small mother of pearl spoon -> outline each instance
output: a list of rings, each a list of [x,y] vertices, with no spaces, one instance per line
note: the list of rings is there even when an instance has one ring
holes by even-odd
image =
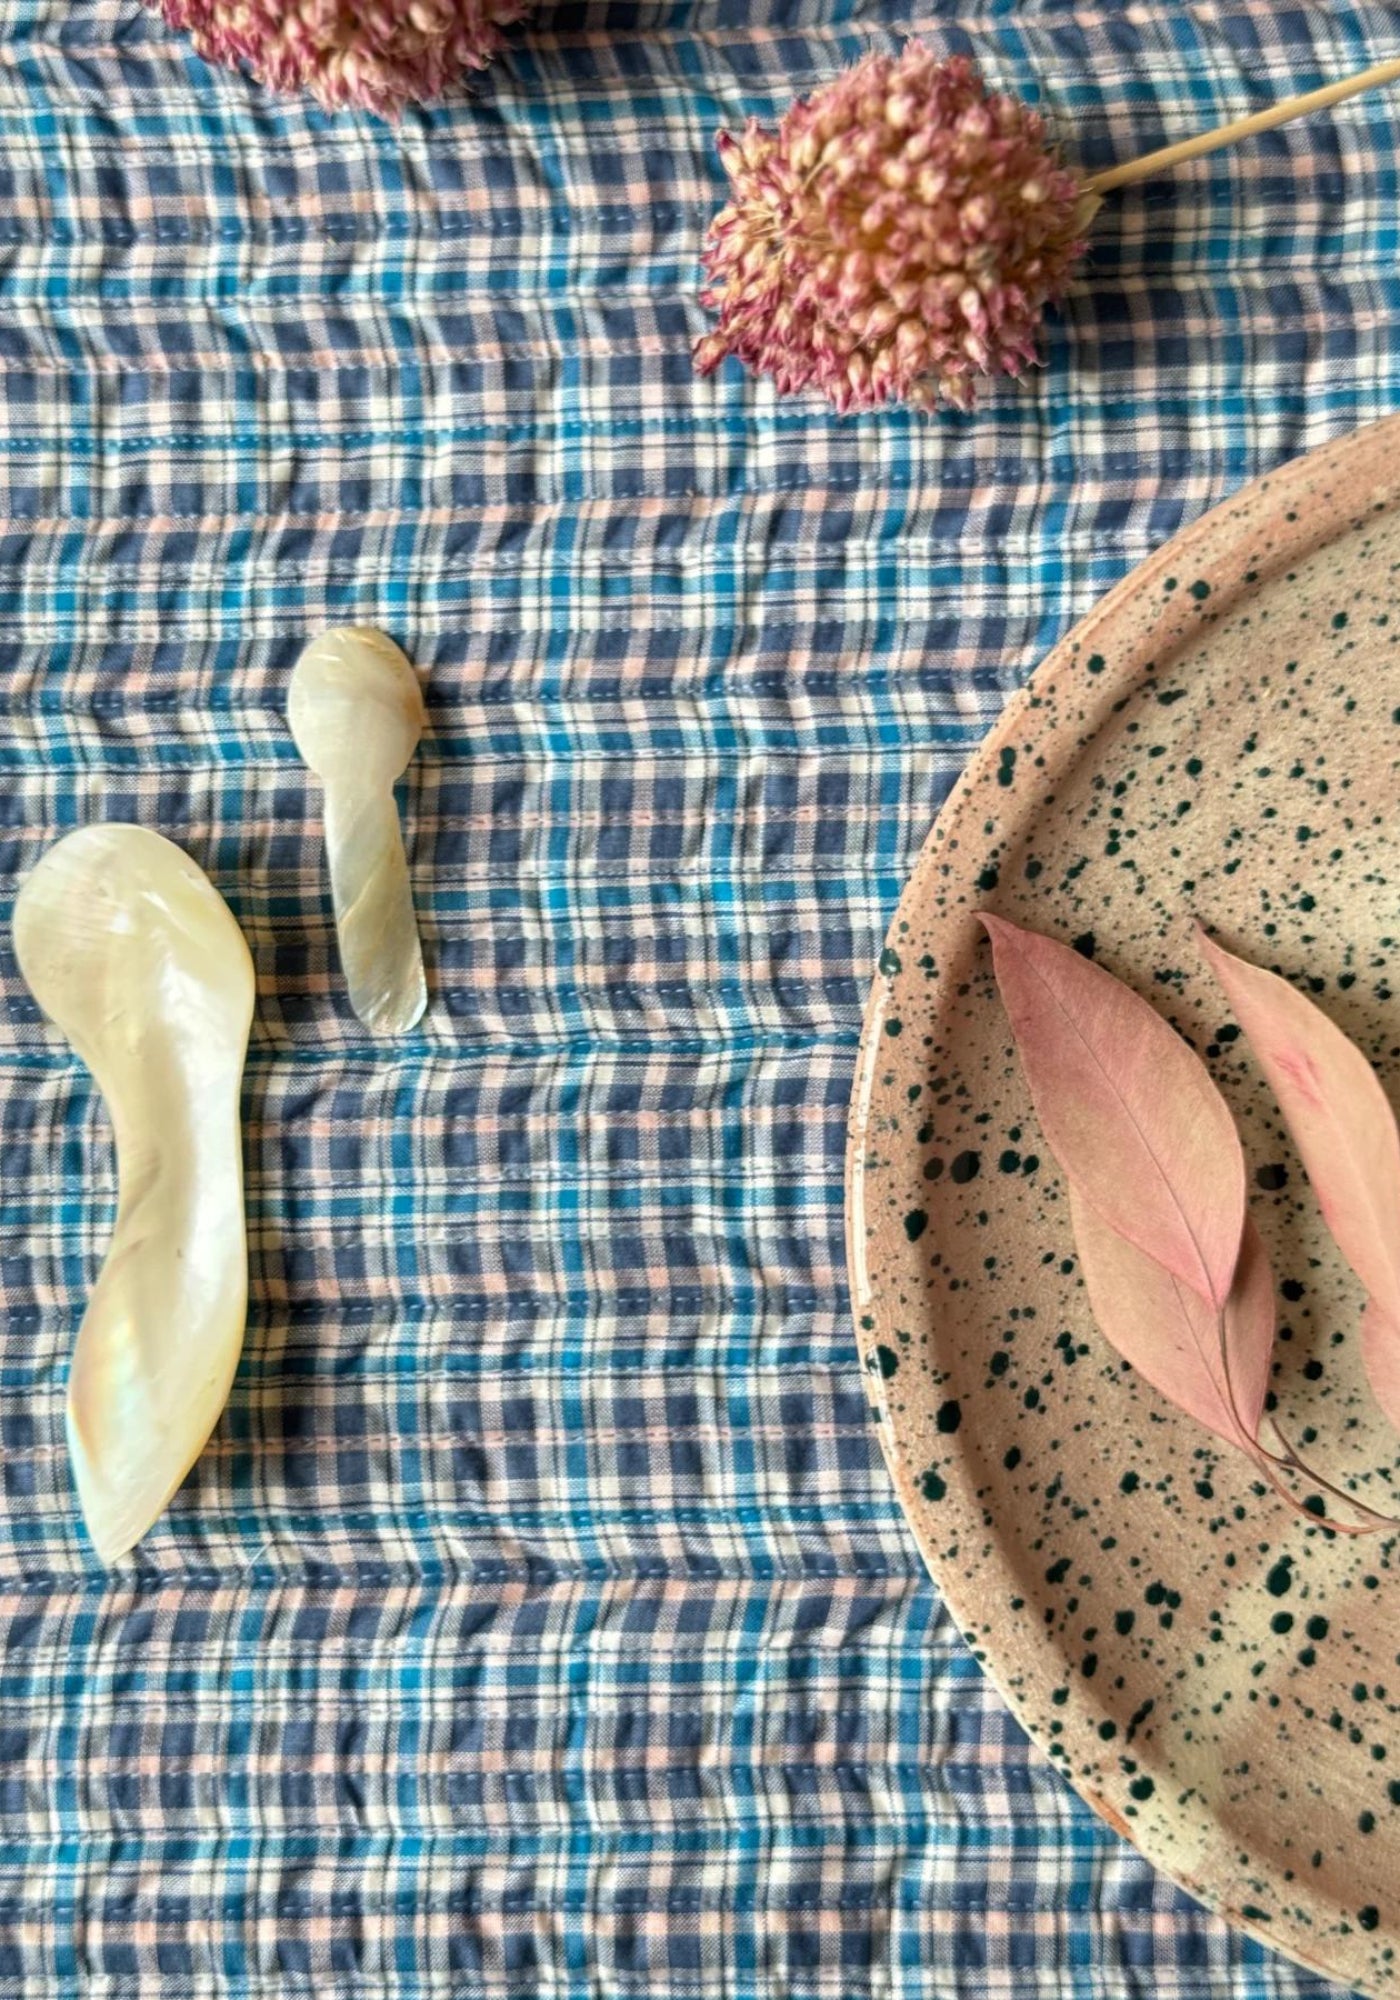
[[[100,1558],[109,1565],[132,1548],[159,1516],[202,1450],[223,1408],[236,1370],[245,1330],[247,1278],[239,1099],[256,986],[251,957],[233,916],[202,870],[170,841],[135,825],[101,824],[74,831],[49,850],[26,879],[15,904],[13,932],[20,969],[35,999],[93,1073],[112,1122],[117,1154],[118,1204],[113,1234],[77,1337],[66,1400],[68,1441],[82,1512]]]
[[[388,1035],[408,1031],[424,1013],[428,995],[393,784],[413,756],[426,720],[421,690],[411,664],[389,639],[372,628],[342,627],[325,632],[303,652],[292,675],[288,705],[288,723],[301,756],[323,785],[325,836],[340,954],[354,1012],[369,1030]]]

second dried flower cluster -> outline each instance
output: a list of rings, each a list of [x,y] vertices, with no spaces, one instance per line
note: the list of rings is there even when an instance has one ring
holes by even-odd
[[[731,199],[712,224],[704,258],[718,327],[697,343],[695,362],[706,373],[732,354],[787,392],[816,388],[843,412],[901,399],[916,407],[971,406],[978,374],[1019,374],[1036,359],[1039,323],[1046,303],[1059,297],[1082,250],[1082,185],[1050,150],[1041,116],[1015,97],[989,92],[968,59],[939,60],[915,39],[895,58],[873,54],[788,110],[775,132],[751,120],[742,136],[721,135],[720,150],[732,183]]]

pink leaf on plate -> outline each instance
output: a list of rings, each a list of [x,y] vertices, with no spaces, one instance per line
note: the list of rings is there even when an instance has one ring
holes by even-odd
[[[1382,1346],[1375,1316],[1400,1327],[1400,1136],[1388,1098],[1365,1056],[1325,1014],[1281,977],[1239,959],[1197,929],[1201,951],[1222,987],[1273,1091],[1313,1187],[1325,1220],[1342,1254],[1374,1301],[1363,1350],[1374,1387],[1372,1364]],[[1380,1398],[1389,1415],[1400,1407],[1400,1397]],[[1389,1371],[1400,1382],[1399,1355]]]
[[[1068,1180],[1105,1225],[1176,1276],[1218,1312],[1229,1293],[1239,1255],[1245,1212],[1244,1161],[1230,1113],[1200,1060],[1150,1005],[1103,969],[1070,948],[984,912],[980,917],[992,940],[996,975],[1045,1136]]]
[[[1165,1398],[1221,1438],[1256,1457],[1276,1326],[1273,1281],[1268,1258],[1254,1225],[1246,1219],[1235,1281],[1221,1316],[1185,1284],[1106,1225],[1071,1185],[1070,1206],[1082,1273],[1095,1319],[1108,1342]],[[1228,1385],[1221,1342],[1229,1362]]]

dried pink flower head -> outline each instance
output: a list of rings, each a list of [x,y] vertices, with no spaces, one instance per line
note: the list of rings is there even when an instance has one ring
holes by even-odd
[[[247,67],[258,80],[280,92],[308,91],[328,110],[357,105],[394,120],[408,101],[435,101],[468,70],[483,68],[501,44],[501,30],[526,14],[531,0],[157,0],[169,25],[189,33],[198,53],[210,62]]]
[[[1040,314],[1061,292],[1082,249],[1083,186],[1050,149],[1040,115],[1010,95],[988,92],[975,67],[963,57],[939,61],[924,43],[911,39],[897,58],[871,55],[786,111],[776,134],[751,120],[741,139],[722,132],[718,144],[734,193],[712,224],[703,259],[709,280],[702,302],[718,311],[719,326],[695,345],[696,368],[707,374],[730,354],[774,379],[781,393],[817,388],[842,412],[900,399],[918,407],[971,406],[977,375],[1017,374],[1036,360]]]

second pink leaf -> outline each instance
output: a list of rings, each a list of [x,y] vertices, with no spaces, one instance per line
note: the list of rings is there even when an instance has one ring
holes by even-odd
[[[1280,976],[1236,957],[1199,931],[1200,949],[1223,989],[1276,1098],[1328,1226],[1344,1258],[1371,1295],[1363,1324],[1362,1355],[1374,1392],[1391,1422],[1400,1427],[1400,1136],[1388,1098],[1367,1058],[1331,1019]]]

